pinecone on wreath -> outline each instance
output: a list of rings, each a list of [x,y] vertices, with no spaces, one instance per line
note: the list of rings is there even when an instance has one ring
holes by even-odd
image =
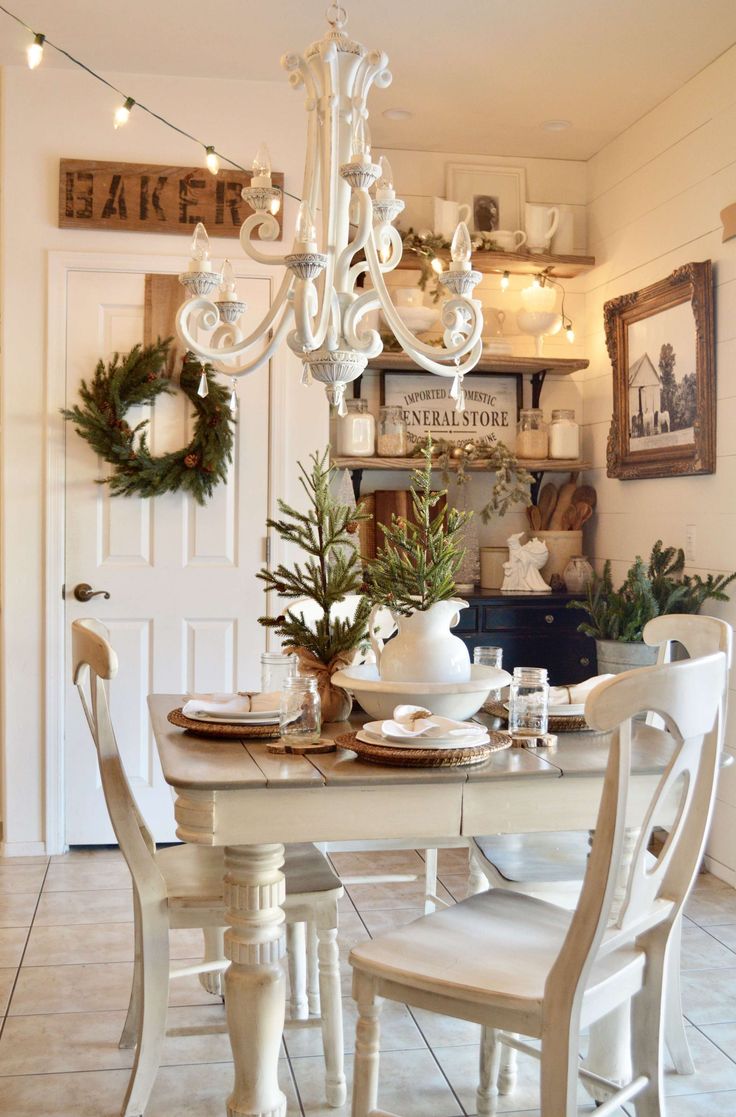
[[[189,469],[194,469],[198,465],[199,461],[199,456],[195,453],[190,453],[185,456],[184,461],[185,466]]]

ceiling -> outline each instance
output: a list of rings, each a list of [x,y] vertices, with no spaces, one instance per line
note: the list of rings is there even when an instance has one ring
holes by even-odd
[[[463,0],[348,0],[350,34],[369,47],[388,51],[395,80],[389,89],[374,91],[371,102],[372,139],[377,146],[484,154],[502,154],[586,159],[687,81],[736,42],[736,3],[732,0],[616,0]],[[300,50],[323,33],[325,0],[146,0],[73,0],[6,0],[6,5],[28,23],[101,72],[124,72],[287,81],[278,61],[285,50]],[[18,64],[29,36],[0,13],[0,64]],[[397,107],[412,111],[412,119],[394,122],[383,117],[383,110]],[[549,133],[540,126],[550,118],[571,121],[570,129]],[[47,50],[43,65],[69,65]]]

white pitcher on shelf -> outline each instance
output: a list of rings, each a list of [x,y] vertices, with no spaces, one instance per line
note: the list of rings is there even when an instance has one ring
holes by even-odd
[[[525,203],[526,246],[530,253],[539,254],[548,251],[551,239],[558,227],[559,219],[559,208],[529,203]]]
[[[455,230],[460,222],[468,222],[471,214],[471,209],[470,205],[434,196],[434,232],[441,235],[447,241],[452,241]]]
[[[459,622],[459,612],[468,606],[468,602],[455,598],[434,603],[428,610],[417,610],[409,616],[391,612],[398,629],[397,635],[386,644],[375,631],[379,611],[385,610],[385,606],[374,606],[369,618],[369,635],[380,678],[391,682],[467,682],[471,676],[470,656],[466,644],[449,630]]]

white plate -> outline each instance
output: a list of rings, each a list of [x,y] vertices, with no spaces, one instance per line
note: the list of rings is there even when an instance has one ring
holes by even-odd
[[[449,749],[464,748],[486,744],[490,739],[488,732],[479,737],[456,739],[441,741],[437,739],[428,739],[424,737],[396,740],[389,740],[382,736],[368,732],[364,729],[357,731],[356,737],[365,743],[390,748],[425,749]]]
[[[585,708],[585,703],[580,703],[576,704],[549,704],[548,711],[550,717],[572,717],[583,716]],[[503,703],[505,710],[509,710],[509,702]]]
[[[453,735],[429,732],[417,737],[408,737],[396,734],[383,733],[382,729],[383,721],[372,721],[364,724],[363,730],[383,742],[390,742],[394,744],[404,744],[415,742],[418,746],[420,742],[434,746],[451,747],[455,742],[463,746],[474,740],[482,740],[486,734],[479,733],[475,734],[471,733],[464,735]],[[479,730],[483,730],[484,726],[478,726]]]
[[[201,713],[195,713],[184,715],[192,720],[216,724],[238,724],[246,726],[267,725],[279,724],[279,711],[269,711],[264,713],[236,715]]]

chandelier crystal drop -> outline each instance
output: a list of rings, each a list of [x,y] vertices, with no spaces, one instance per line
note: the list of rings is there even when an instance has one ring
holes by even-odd
[[[327,10],[328,31],[301,54],[289,53],[281,58],[292,88],[304,90],[307,119],[307,152],[302,192],[291,251],[281,255],[263,250],[264,244],[278,238],[281,191],[273,185],[269,149],[262,142],[253,160],[251,181],[241,194],[253,211],[240,228],[241,249],[254,262],[284,268],[283,278],[265,318],[247,333],[240,323],[247,305],[238,298],[234,273],[229,260],[217,272],[209,257],[209,239],[202,223],[195,228],[188,268],[179,278],[188,295],[177,315],[177,333],[184,344],[203,361],[231,377],[243,376],[265,364],[284,341],[303,363],[302,383],[320,382],[333,406],[343,409],[346,388],[384,348],[380,334],[365,321],[368,314],[379,309],[398,343],[420,368],[453,379],[462,402],[462,377],[476,365],[482,353],[482,309],[472,292],[482,276],[470,266],[472,244],[467,227],[460,223],[453,239],[450,266],[441,271],[443,344],[440,348],[422,341],[408,328],[393,303],[384,277],[400,263],[403,245],[394,223],[405,205],[396,195],[394,175],[388,159],[373,160],[366,102],[372,86],[385,88],[392,82],[386,55],[350,39],[345,29],[347,18],[343,5],[333,3]]]

